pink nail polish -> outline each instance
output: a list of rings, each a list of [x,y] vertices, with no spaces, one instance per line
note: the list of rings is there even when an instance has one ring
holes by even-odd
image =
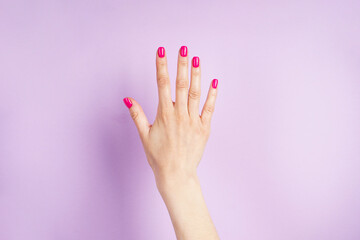
[[[180,54],[182,57],[186,57],[187,56],[187,52],[188,52],[187,46],[182,46],[180,49]]]
[[[159,47],[158,50],[158,55],[161,59],[162,58],[165,56],[165,48],[163,47]]]
[[[199,57],[195,56],[197,57],[193,57],[192,62],[193,67],[197,68],[198,66],[199,68]]]
[[[212,84],[212,86],[215,90],[217,87],[218,83],[218,79],[213,79]]]
[[[128,98],[124,98],[123,100],[126,106],[130,109],[132,106],[132,101]]]

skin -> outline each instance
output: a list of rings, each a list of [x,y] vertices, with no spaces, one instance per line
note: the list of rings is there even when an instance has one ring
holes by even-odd
[[[169,75],[168,74],[166,54],[162,59],[156,53],[156,66],[159,101],[156,118],[152,126],[148,121],[141,107],[134,99],[130,98],[132,105],[129,109],[130,114],[137,128],[149,163],[153,171],[158,189],[167,207],[177,238],[182,240],[199,239],[210,240],[219,238],[203,197],[197,173],[197,169],[210,133],[211,118],[214,111],[217,89],[210,84],[207,99],[202,109],[201,115],[199,115],[201,66],[195,68],[191,65],[191,80],[189,89],[189,61],[188,56],[182,57],[179,50],[176,84],[176,101],[172,101]]]

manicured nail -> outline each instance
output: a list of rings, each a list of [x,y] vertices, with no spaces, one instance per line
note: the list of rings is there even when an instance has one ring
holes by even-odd
[[[212,84],[212,86],[215,90],[217,87],[218,83],[218,79],[213,79]]]
[[[158,55],[161,59],[162,58],[165,56],[165,48],[163,47],[159,47],[158,50]]]
[[[123,100],[126,106],[130,109],[132,106],[132,101],[128,98],[124,98]]]
[[[186,57],[187,55],[187,51],[188,53],[187,49],[188,51],[187,46],[182,46],[180,49],[180,54],[182,57]]]
[[[198,66],[199,68],[199,57],[195,56],[197,57],[193,57],[192,62],[193,67],[197,68]]]

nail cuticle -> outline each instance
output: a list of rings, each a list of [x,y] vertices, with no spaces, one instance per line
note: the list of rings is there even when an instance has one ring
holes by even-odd
[[[165,48],[163,47],[159,47],[158,50],[158,55],[161,59],[162,58],[165,56]]]
[[[195,68],[199,67],[199,61],[200,63],[199,57],[195,56],[194,58],[193,56],[192,63],[193,67]]]
[[[215,90],[217,87],[218,83],[218,79],[213,79],[212,84],[212,86]]]
[[[182,46],[180,49],[180,54],[182,57],[186,57],[187,56],[187,52],[188,52],[187,46]]]
[[[130,109],[132,106],[133,105],[131,99],[127,98],[124,98],[123,100],[126,106]]]

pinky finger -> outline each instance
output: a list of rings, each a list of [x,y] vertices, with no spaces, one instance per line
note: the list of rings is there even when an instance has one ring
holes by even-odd
[[[215,108],[215,104],[217,93],[217,89],[218,81],[217,79],[213,79],[213,80],[209,89],[209,90],[206,101],[203,107],[201,115],[201,120],[204,125],[210,125],[211,119]]]

